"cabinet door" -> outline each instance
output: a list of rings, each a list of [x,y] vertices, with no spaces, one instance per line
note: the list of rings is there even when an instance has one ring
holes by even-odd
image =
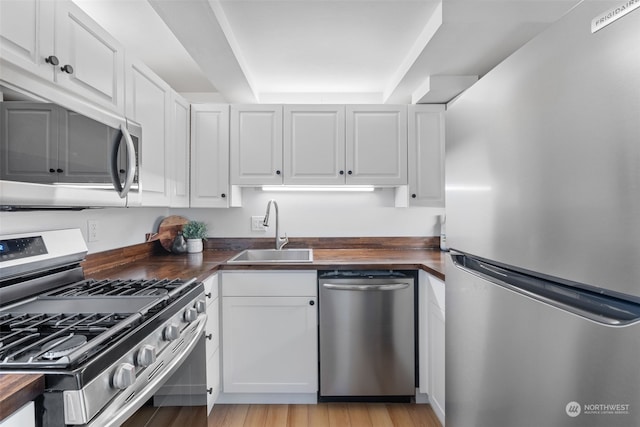
[[[33,0],[1,0],[0,5],[0,59],[31,73],[35,74],[48,80],[52,80],[55,72],[53,65],[45,62],[45,58],[54,55],[54,25],[55,3],[51,1]]]
[[[430,291],[429,286],[429,279],[426,271],[420,270],[418,278],[418,347],[419,361],[418,365],[419,371],[419,392],[423,394],[429,394],[429,373],[430,369],[429,344],[429,295]]]
[[[231,185],[250,185],[279,184],[283,183],[282,166],[282,106],[262,105],[232,105],[230,123],[230,159]]]
[[[190,118],[189,103],[183,98],[173,91],[171,91],[171,115],[170,128],[171,142],[168,147],[171,153],[168,157],[170,161],[171,169],[170,175],[173,179],[170,182],[170,207],[189,207],[189,168],[190,146]]]
[[[142,126],[142,141],[140,149],[140,185],[142,189],[142,206],[170,206],[170,189],[169,162],[166,155],[169,150],[167,145],[168,125],[170,119],[169,96],[170,90],[169,86],[140,61],[128,59],[127,66],[127,115]]]
[[[311,106],[284,106],[284,183],[309,185],[316,184],[343,184],[345,180],[345,106],[317,105]]]
[[[57,181],[58,157],[58,119],[59,109],[52,104],[16,103],[3,102],[0,109],[1,113],[0,158],[0,179],[5,180],[44,183],[51,183]]]
[[[315,297],[223,297],[223,389],[225,393],[243,392],[248,393],[317,393],[317,302]]]
[[[434,277],[429,276],[430,285],[429,290],[428,328],[429,332],[429,396],[430,402],[434,411],[442,423],[444,423],[445,413],[445,298],[445,294],[444,283]]]
[[[380,105],[346,106],[346,166],[347,172],[346,183],[351,184],[394,185],[407,185],[407,111],[406,106]]]
[[[56,2],[55,41],[55,51],[60,61],[56,77],[59,84],[80,95],[103,106],[120,113],[124,112],[124,49],[114,38],[90,18],[76,5],[70,1]],[[66,71],[60,69],[68,65],[73,68]]]
[[[207,415],[209,415],[220,393],[220,387],[221,383],[220,378],[220,367],[219,350],[216,350],[212,356],[207,360],[206,373],[207,408]]]
[[[408,124],[408,140],[409,162],[408,166],[410,203],[416,206],[423,206],[444,207],[444,156],[445,152],[444,135],[444,106],[436,105],[413,105],[409,107]]]
[[[191,184],[190,203],[191,207],[229,207],[229,179],[228,175],[229,167],[229,105],[193,105],[191,109]]]
[[[31,401],[23,406],[12,414],[10,414],[0,422],[0,427],[36,427],[35,416],[35,405],[33,401]]]

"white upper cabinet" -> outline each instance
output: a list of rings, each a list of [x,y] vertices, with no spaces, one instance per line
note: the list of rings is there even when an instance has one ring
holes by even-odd
[[[229,105],[213,105],[207,104],[205,105],[192,105],[191,110],[191,180],[190,207],[228,207],[230,202],[229,185]]]
[[[55,3],[50,1],[32,0],[1,0],[0,5],[0,51],[2,59],[16,66],[46,79],[53,80],[55,71],[53,65],[46,62],[46,58],[54,56],[54,33]]]
[[[54,101],[59,101],[60,95],[59,90],[78,96],[109,110],[122,114],[124,110],[124,48],[71,1],[3,0],[0,4],[0,36],[3,67],[8,66],[0,75],[6,81],[30,92],[40,94]]]
[[[56,77],[59,84],[78,94],[116,111],[123,111],[124,103],[124,49],[113,37],[93,21],[77,6],[70,1],[56,2],[55,43],[55,51],[60,61],[59,68],[60,72],[56,73]]]
[[[309,105],[305,106],[287,105],[284,108],[284,183],[289,184],[300,184],[305,185],[322,184],[327,185],[343,184],[345,180],[345,107],[333,105]]]
[[[232,105],[230,121],[230,179],[232,185],[249,185],[282,184],[282,127],[282,106],[276,105]]]
[[[409,173],[409,185],[410,205],[419,206],[444,207],[445,200],[444,177],[444,158],[445,150],[444,115],[445,107],[441,105],[409,105],[408,125]]]
[[[351,184],[392,185],[407,185],[407,107],[402,105],[346,105],[346,183]]]
[[[172,170],[170,184],[170,207],[189,207],[189,165],[190,125],[190,107],[188,102],[174,91],[171,91],[171,113],[169,145],[170,154],[168,156]]]
[[[142,206],[161,206],[165,207],[170,205],[170,174],[171,168],[170,161],[167,157],[168,150],[168,126],[171,119],[170,108],[170,87],[144,64],[140,61],[128,56],[126,65],[127,89],[127,100],[126,107],[127,117],[139,123],[142,127],[142,140],[140,166],[140,183],[142,190]]]

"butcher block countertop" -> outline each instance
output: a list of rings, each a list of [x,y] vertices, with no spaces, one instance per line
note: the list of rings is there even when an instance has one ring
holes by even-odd
[[[0,374],[0,422],[29,402],[33,400],[43,392],[44,388],[44,377],[40,375],[4,374]]]
[[[122,257],[115,255],[112,262],[101,262],[91,259],[85,267],[85,274],[87,278],[101,279],[108,278],[138,279],[155,278],[179,278],[188,279],[194,277],[200,280],[219,270],[292,270],[307,269],[320,270],[343,269],[388,269],[401,270],[422,269],[444,281],[444,253],[434,248],[321,248],[313,247],[313,263],[226,264],[228,260],[239,253],[242,249],[222,249],[208,246],[202,253],[177,255],[164,252],[156,252],[152,255],[138,259],[121,253]],[[118,259],[128,261],[119,263]]]

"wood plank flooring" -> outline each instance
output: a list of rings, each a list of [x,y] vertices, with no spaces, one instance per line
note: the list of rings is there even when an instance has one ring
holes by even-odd
[[[320,403],[315,405],[215,405],[209,417],[205,417],[205,407],[167,407],[157,408],[150,406],[142,407],[122,427],[326,427],[442,427],[429,404],[341,403]]]

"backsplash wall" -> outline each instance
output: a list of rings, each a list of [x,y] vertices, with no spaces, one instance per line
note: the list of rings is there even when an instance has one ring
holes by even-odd
[[[289,237],[434,236],[439,234],[438,216],[445,211],[440,208],[394,208],[394,191],[390,189],[377,189],[371,193],[269,193],[250,188],[244,190],[242,207],[225,209],[112,208],[66,211],[0,212],[0,235],[49,229],[79,228],[87,240],[87,220],[97,220],[99,225],[99,241],[87,243],[89,254],[145,242],[145,233],[155,232],[161,220],[168,215],[175,214],[207,222],[210,237],[273,237],[275,232],[275,211],[271,213],[270,226],[266,232],[251,232],[250,216],[264,216],[268,199],[276,199],[279,206],[280,235],[287,233]]]
[[[251,216],[264,216],[269,199],[275,199],[279,207],[280,234],[292,237],[354,237],[393,236],[439,236],[439,215],[444,213],[444,208],[394,208],[394,189],[378,189],[370,193],[295,193],[265,192],[259,189],[247,188],[243,190],[242,208],[220,209],[172,209],[170,213],[204,221],[209,225],[209,236],[214,237],[272,237],[275,233],[275,213],[272,206],[269,229],[265,232],[251,231]]]

